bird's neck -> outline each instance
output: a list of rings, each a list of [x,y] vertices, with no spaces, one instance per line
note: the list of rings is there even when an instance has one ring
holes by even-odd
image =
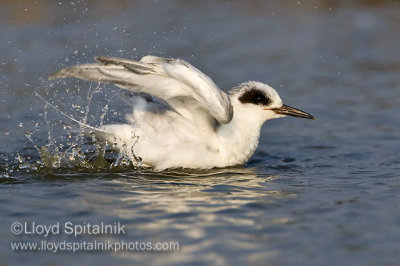
[[[264,122],[265,121],[257,117],[253,117],[245,112],[241,112],[241,108],[237,109],[234,109],[234,114],[230,123],[221,125],[218,130],[221,146],[221,160],[223,160],[231,166],[245,163],[255,151],[258,145],[260,135],[260,131]]]

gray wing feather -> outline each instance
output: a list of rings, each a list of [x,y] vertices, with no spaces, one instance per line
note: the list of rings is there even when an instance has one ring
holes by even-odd
[[[136,92],[144,92],[164,100],[179,112],[179,110],[185,102],[194,102],[179,99],[193,99],[198,103],[198,107],[221,123],[228,123],[232,118],[233,113],[231,104],[227,94],[220,90],[209,77],[183,60],[179,59],[170,59],[151,56],[145,56],[139,61],[135,61],[112,57],[101,57],[94,58],[100,63],[92,64],[79,65],[63,69],[50,76],[49,79],[73,77],[91,81],[95,81],[115,84],[126,89]],[[186,111],[194,108],[194,106],[186,105]]]

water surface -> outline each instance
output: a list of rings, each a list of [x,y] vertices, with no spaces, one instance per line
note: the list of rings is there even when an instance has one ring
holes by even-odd
[[[0,18],[2,26],[0,37],[0,204],[2,225],[0,229],[0,262],[5,265],[26,263],[59,265],[82,264],[146,264],[281,265],[379,265],[397,265],[400,258],[398,251],[400,240],[399,178],[400,48],[400,5],[395,1],[320,1],[316,3],[301,1],[249,1],[245,3],[232,1],[205,1],[198,3],[175,1],[52,2],[48,1],[24,2],[3,1],[0,5]],[[254,156],[243,166],[205,171],[175,170],[159,173],[143,169],[98,167],[94,169],[70,166],[59,168],[43,167],[38,151],[25,135],[31,136],[38,147],[65,141],[71,126],[67,119],[48,106],[34,94],[35,90],[60,109],[79,120],[85,119],[94,125],[124,120],[123,113],[129,110],[120,99],[123,93],[112,87],[70,80],[54,83],[47,80],[47,76],[57,69],[79,63],[91,62],[96,54],[137,59],[146,54],[183,58],[211,76],[222,89],[226,90],[245,80],[256,80],[267,83],[278,90],[284,102],[316,115],[317,121],[287,118],[270,121],[263,127],[260,144]],[[76,223],[121,221],[127,228],[127,235],[109,236],[116,240],[152,242],[179,241],[180,251],[158,252],[58,252],[15,252],[10,249],[10,241],[37,239],[28,236],[19,238],[11,233],[10,226],[15,221],[33,221],[44,224],[69,221]],[[99,120],[103,107],[110,105],[103,122]],[[50,238],[55,241],[69,240],[64,234]],[[84,236],[86,240],[100,239],[104,236]]]

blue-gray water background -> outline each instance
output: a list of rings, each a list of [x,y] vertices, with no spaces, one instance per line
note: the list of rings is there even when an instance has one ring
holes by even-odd
[[[22,264],[59,265],[161,264],[266,265],[398,265],[400,258],[400,157],[400,1],[160,1],[122,1],[0,1],[0,8],[0,231],[0,265]],[[263,128],[259,146],[255,154],[244,167],[203,171],[174,171],[158,173],[128,169],[115,171],[67,168],[35,170],[30,163],[41,160],[39,154],[25,134],[37,130],[43,133],[32,136],[36,145],[46,145],[49,141],[43,115],[45,105],[33,92],[38,91],[64,111],[81,119],[71,106],[78,101],[84,107],[88,88],[92,85],[71,80],[58,85],[47,81],[47,76],[55,70],[75,64],[92,62],[94,55],[106,55],[137,59],[146,54],[183,58],[211,76],[219,87],[226,90],[243,81],[255,80],[267,83],[277,89],[285,103],[309,112],[317,117],[317,121],[289,118],[270,121]],[[58,252],[14,252],[9,245],[13,241],[33,241],[41,238],[14,236],[9,228],[14,221],[47,224],[70,221],[76,223],[91,222],[95,223],[120,221],[128,231],[126,235],[108,236],[116,240],[152,242],[165,241],[179,241],[180,250],[167,252]],[[103,97],[93,98],[93,105],[105,106],[108,91],[115,90],[111,85],[102,88]],[[51,241],[72,240],[65,235],[52,236]],[[104,236],[85,236],[77,239],[102,240]],[[52,110],[54,121],[65,119]],[[114,118],[123,121],[123,115],[116,111]]]

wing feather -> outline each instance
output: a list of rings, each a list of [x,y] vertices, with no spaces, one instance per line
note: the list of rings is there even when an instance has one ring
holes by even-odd
[[[229,98],[226,93],[220,90],[209,77],[185,61],[180,59],[174,59],[162,58],[154,56],[145,56],[139,62],[120,58],[99,56],[94,58],[100,63],[79,65],[63,69],[50,76],[49,79],[53,79],[73,77],[91,81],[95,81],[115,84],[123,88],[136,92],[144,92],[159,98],[165,101],[178,112],[184,115],[191,110],[191,116],[195,115],[199,108],[203,111],[203,115],[211,116],[221,123],[228,123],[232,119],[233,111]],[[183,105],[186,110],[181,112]],[[192,103],[197,102],[197,106]]]

